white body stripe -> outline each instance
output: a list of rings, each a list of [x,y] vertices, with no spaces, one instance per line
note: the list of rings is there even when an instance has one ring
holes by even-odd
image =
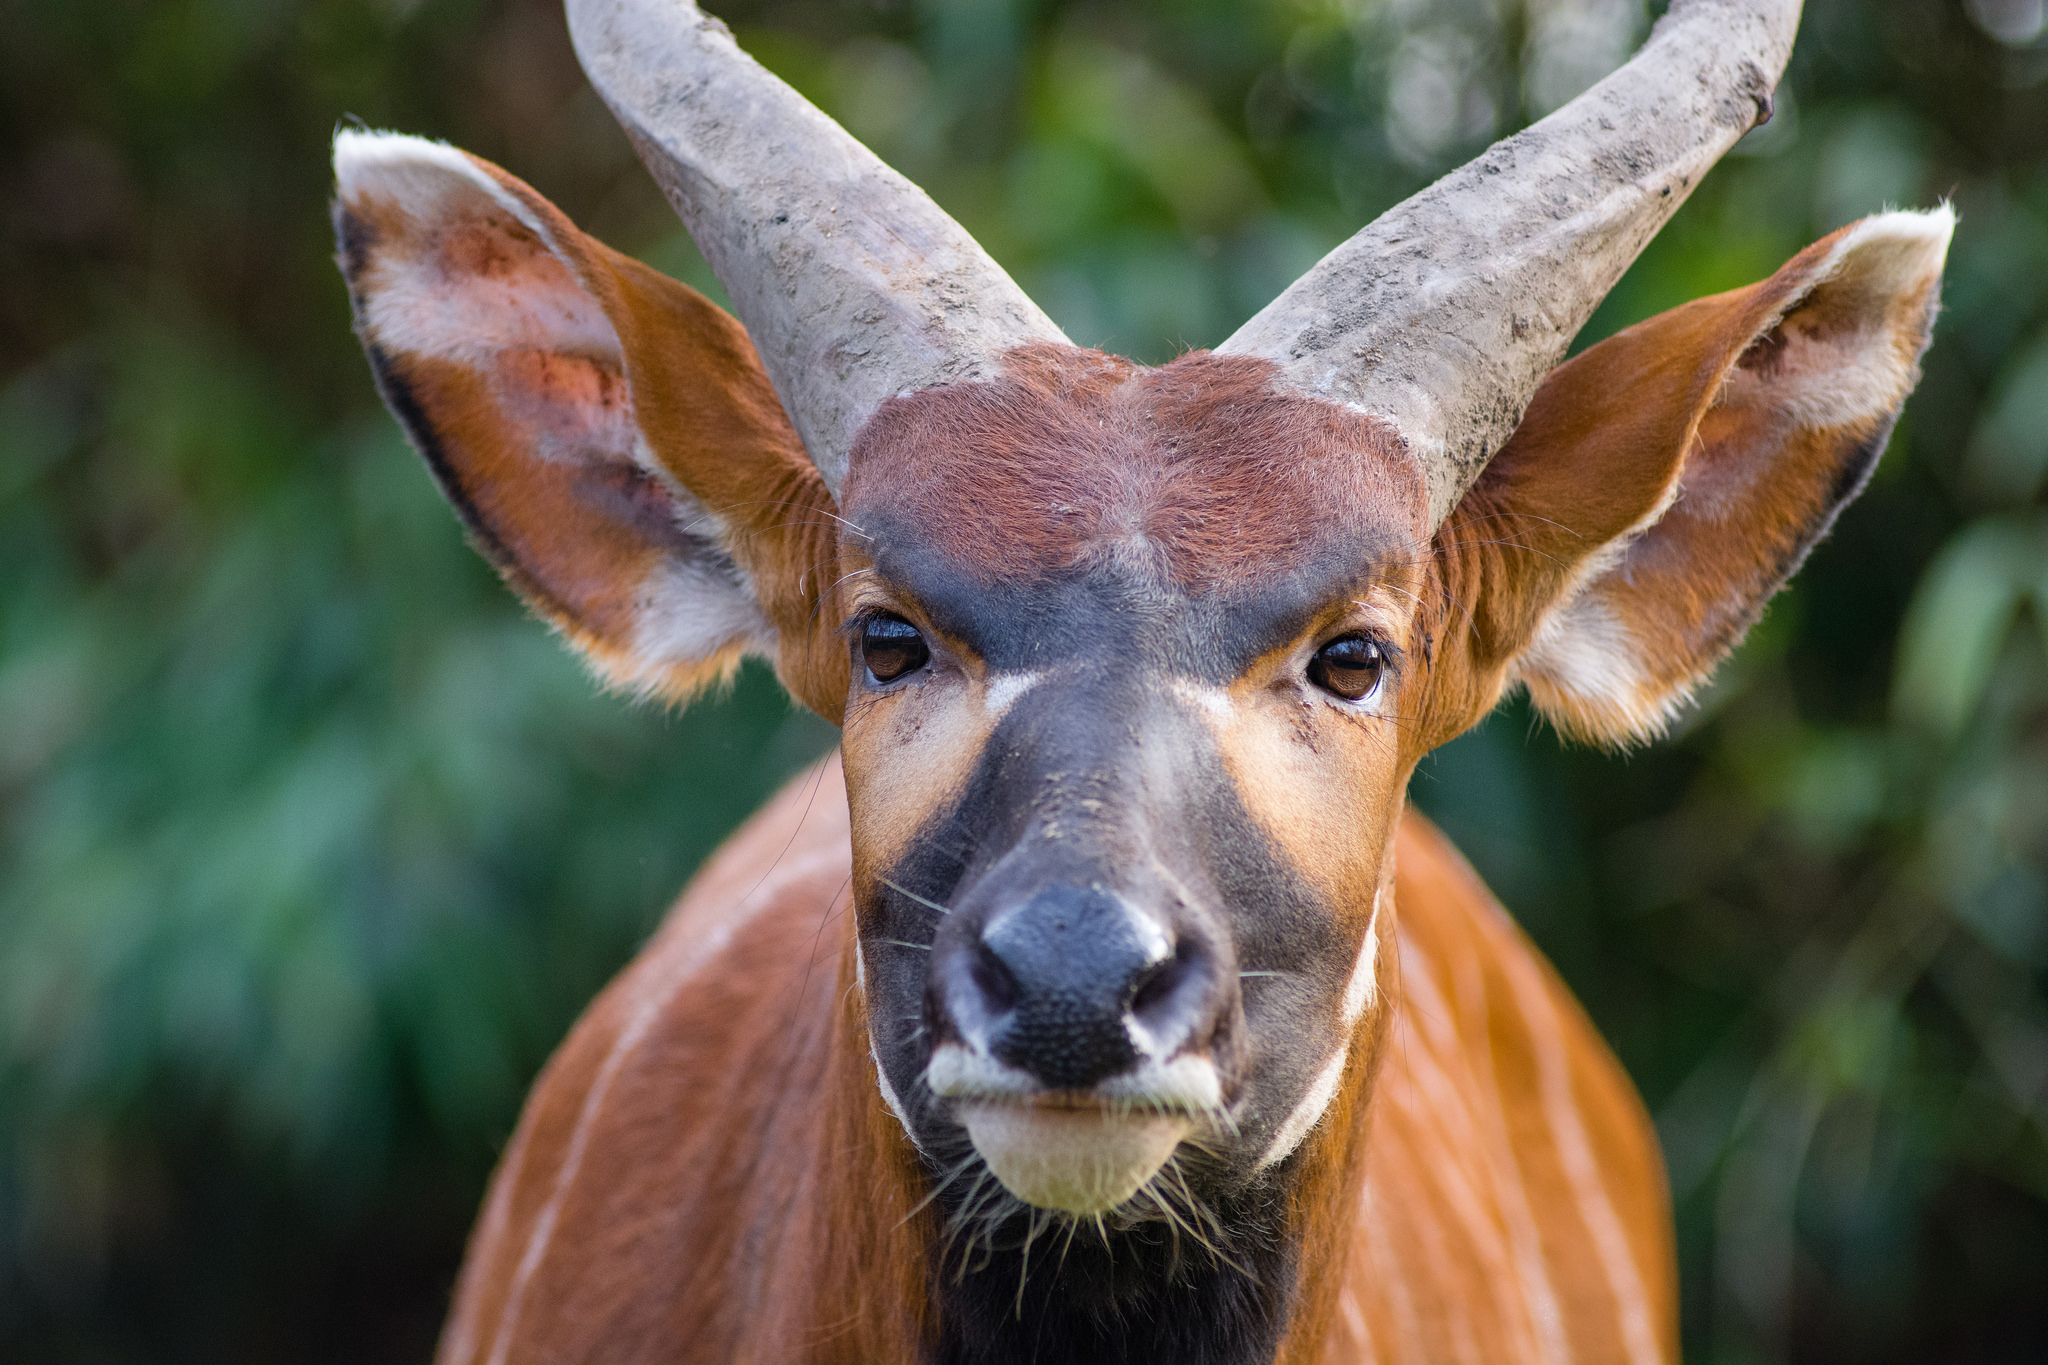
[[[1585,1220],[1605,1278],[1619,1308],[1621,1333],[1631,1365],[1654,1365],[1663,1358],[1647,1309],[1647,1292],[1618,1213],[1601,1178],[1580,1108],[1572,1090],[1569,1061],[1558,1041],[1559,1023],[1555,1007],[1525,970],[1511,973],[1516,1006],[1527,1023],[1533,1039],[1542,1038],[1534,1050],[1544,1115],[1577,1206]]]
[[[619,1071],[667,1009],[675,994],[706,964],[723,952],[737,933],[786,886],[824,867],[838,868],[844,855],[830,846],[791,862],[779,864],[703,938],[680,944],[686,950],[635,993],[627,1026],[620,1031],[593,1078],[547,1199],[536,1218],[510,1286],[488,1357],[489,1365],[504,1365],[512,1348],[526,1290],[547,1251],[564,1204],[581,1171],[590,1136]]]

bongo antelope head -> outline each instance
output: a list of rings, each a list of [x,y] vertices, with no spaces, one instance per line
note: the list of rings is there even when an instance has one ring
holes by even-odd
[[[592,240],[512,176],[440,143],[353,131],[336,138],[340,256],[379,383],[486,555],[609,681],[681,699],[758,653],[802,702],[844,727],[861,987],[878,1089],[953,1208],[987,1171],[1021,1204],[1126,1228],[1200,1208],[1216,1230],[1300,1231],[1307,1188],[1350,1171],[1392,996],[1390,841],[1413,765],[1519,685],[1565,733],[1616,746],[1657,734],[1865,481],[1917,372],[1953,219],[1946,209],[1871,217],[1813,245],[1764,282],[1659,316],[1559,364],[1595,304],[1721,153],[1765,114],[1798,17],[1792,0],[1679,0],[1634,61],[1575,102],[1367,226],[1219,347],[1152,369],[1071,344],[954,222],[679,0],[570,0],[580,57],[728,289],[740,318]]]

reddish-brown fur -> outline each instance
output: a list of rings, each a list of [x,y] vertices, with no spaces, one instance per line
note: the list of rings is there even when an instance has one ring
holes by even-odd
[[[439,1359],[445,1365],[490,1361],[504,1336],[507,1361],[862,1362],[915,1360],[926,1329],[925,1245],[940,1232],[926,1212],[908,1143],[879,1098],[853,978],[847,808],[835,761],[796,780],[707,864],[640,957],[593,1005],[541,1077],[501,1165],[471,1247]],[[1559,1171],[1529,1053],[1559,1046],[1645,1289],[1658,1349],[1675,1358],[1675,1271],[1655,1138],[1626,1078],[1569,994],[1441,836],[1412,814],[1399,833],[1396,884],[1400,968],[1382,977],[1411,1003],[1390,1031],[1369,1120],[1361,1086],[1324,1122],[1324,1141],[1367,1156],[1303,1198],[1328,1279],[1326,1313],[1304,1304],[1282,1360],[1367,1359],[1391,1365],[1540,1360],[1542,1338],[1515,1255],[1516,1218],[1537,1228],[1560,1305],[1567,1360],[1626,1360],[1612,1291],[1578,1195]],[[592,1091],[643,997],[662,1002],[595,1106]],[[535,1236],[579,1121],[589,1136],[550,1235]],[[723,950],[696,957],[722,923],[736,928]]]
[[[636,424],[662,468],[727,523],[726,549],[751,577],[760,606],[783,644],[777,672],[793,693],[829,718],[843,702],[847,675],[843,651],[814,648],[814,634],[831,631],[818,606],[836,556],[832,499],[794,432],[741,326],[702,295],[583,234],[545,198],[494,165],[470,160],[545,227],[559,256],[502,207],[480,199],[452,222],[422,232],[392,200],[360,199],[337,208],[345,266],[359,296],[381,258],[425,259],[452,281],[472,274],[492,283],[587,290],[617,334],[624,365],[599,354],[534,350],[510,351],[493,365],[379,348],[382,383],[395,408],[412,407],[435,439],[430,459],[483,551],[521,594],[608,672],[672,699],[684,699],[738,665],[736,649],[656,679],[638,677],[624,655],[641,607],[634,590],[678,534],[668,496],[620,450],[599,450],[588,434],[606,417]],[[537,439],[563,437],[576,458],[533,458]]]
[[[1492,704],[1521,650],[1592,553],[1625,535],[1675,493],[1676,500],[1593,585],[1627,627],[1647,682],[1662,696],[1684,695],[1733,646],[1867,476],[1916,375],[1937,302],[1938,272],[1874,300],[1852,280],[1815,283],[1817,273],[1854,224],[1806,248],[1766,281],[1681,306],[1621,332],[1559,367],[1539,389],[1521,425],[1438,534],[1446,597],[1471,609],[1472,629],[1453,634],[1471,671],[1463,703],[1441,719],[1441,729],[1454,734]],[[1616,743],[1655,731],[1657,719],[1617,713],[1532,682],[1537,701],[1556,724],[1575,736]],[[1874,410],[1834,422],[1799,420],[1797,403],[1828,384],[1868,370],[1881,390]]]
[[[1410,814],[1397,843],[1398,1014],[1374,1100],[1366,1166],[1367,1212],[1348,1229],[1350,1258],[1343,1289],[1358,1312],[1340,1312],[1331,1336],[1363,1348],[1355,1355],[1332,1349],[1328,1358],[1385,1361],[1550,1359],[1532,1285],[1516,1256],[1516,1236],[1534,1233],[1557,1302],[1564,1360],[1627,1360],[1633,1355],[1622,1327],[1625,1293],[1637,1292],[1652,1346],[1665,1359],[1676,1359],[1676,1282],[1661,1158],[1641,1101],[1565,986],[1434,827]],[[1541,1083],[1546,1065],[1566,1071],[1605,1196],[1613,1202],[1626,1260],[1613,1266],[1546,1110]],[[1477,1223],[1458,1212],[1453,1187],[1462,1181],[1476,1196]],[[1611,1270],[1641,1278],[1618,1294]],[[1516,1211],[1518,1193],[1529,1201],[1526,1217]]]
[[[1346,528],[1402,526],[1401,512],[1418,506],[1422,476],[1397,435],[1380,419],[1275,391],[1271,361],[1194,351],[1153,370],[1098,352],[1039,344],[1008,353],[1001,378],[984,384],[926,391],[890,401],[862,431],[842,498],[847,506],[886,509],[909,524],[932,528],[930,545],[981,582],[1018,581],[1137,555],[1156,562],[1159,579],[1197,594],[1261,581],[1299,569],[1304,548],[1340,538]],[[1427,528],[1412,527],[1418,544]]]
[[[914,1358],[924,1328],[922,1247],[932,1220],[914,1211],[922,1196],[911,1150],[879,1097],[853,974],[847,895],[849,843],[845,798],[833,765],[796,781],[710,861],[639,958],[597,999],[544,1073],[504,1159],[477,1231],[439,1358],[486,1361],[511,1326],[509,1360],[879,1361]],[[523,1281],[520,1270],[580,1122],[588,1125],[579,1178],[569,1185],[538,1267]],[[637,1017],[644,1034],[610,1074],[602,1104],[590,1107],[592,1087]],[[724,927],[732,936],[717,952],[703,951]]]
[[[1609,742],[1640,733],[1726,649],[1856,486],[1907,388],[1932,313],[1934,276],[1877,299],[1815,278],[1838,234],[1759,285],[1673,310],[1588,351],[1550,377],[1519,431],[1435,538],[1433,554],[1383,577],[1410,665],[1391,742],[1359,716],[1222,748],[1242,789],[1266,752],[1314,778],[1246,799],[1256,818],[1301,818],[1274,836],[1342,913],[1366,920],[1391,832],[1393,895],[1380,901],[1379,1003],[1357,1028],[1339,1096],[1310,1134],[1287,1198],[1302,1265],[1279,1358],[1393,1361],[1660,1360],[1677,1351],[1671,1228],[1654,1135],[1628,1082],[1562,985],[1439,835],[1401,808],[1401,785],[1419,756],[1476,721],[1518,677],[1561,725]],[[442,1361],[913,1361],[936,1332],[929,1178],[879,1092],[855,970],[848,801],[836,759],[789,789],[713,859],[636,963],[595,1002],[540,1080],[490,1191],[442,1347]],[[698,296],[585,238],[531,190],[486,167],[546,228],[555,250],[489,207],[416,242],[390,204],[344,204],[345,264],[361,295],[380,251],[422,254],[487,280],[574,278],[618,334],[620,363],[565,347],[500,353],[489,366],[423,353],[385,354],[385,377],[491,556],[522,591],[600,661],[628,653],[646,606],[633,595],[671,536],[663,486],[593,438],[623,405],[668,476],[726,519],[726,541],[775,633],[778,674],[814,710],[840,719],[849,685],[841,580],[868,563],[858,526],[844,535],[739,326]],[[897,399],[861,435],[846,505],[889,509],[974,580],[1006,586],[1142,554],[1179,593],[1221,592],[1283,574],[1365,526],[1389,544],[1422,543],[1419,476],[1386,427],[1318,400],[1272,391],[1263,362],[1193,354],[1153,372],[1092,352],[1037,348],[1014,354],[1001,381]],[[1567,665],[1532,654],[1559,616],[1593,601],[1628,642],[1626,696],[1573,691]],[[938,789],[895,811],[867,809],[863,853],[914,837]],[[1867,410],[1819,401],[1844,370],[1876,385]],[[988,736],[980,701],[962,707],[951,736]],[[1316,848],[1314,818],[1366,813]],[[678,693],[731,662],[715,657],[671,680]]]

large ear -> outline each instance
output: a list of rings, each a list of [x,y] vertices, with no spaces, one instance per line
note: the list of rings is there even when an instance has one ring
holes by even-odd
[[[1673,309],[1589,349],[1549,375],[1516,432],[1437,534],[1447,600],[1446,647],[1463,647],[1469,691],[1439,703],[1469,724],[1505,687],[1522,681],[1541,712],[1568,735],[1616,746],[1659,734],[1868,479],[1911,387],[1936,314],[1940,276],[1955,217],[1946,207],[1926,212],[1889,212],[1846,227],[1803,251],[1767,281]]]
[[[834,647],[819,598],[836,576],[832,500],[785,415],[742,326],[704,297],[585,236],[540,195],[502,170],[443,144],[397,135],[345,131],[335,138],[337,240],[360,334],[382,392],[486,556],[535,609],[558,627],[611,683],[678,700],[727,675],[749,651],[771,657],[792,693],[835,721],[846,696],[845,651]]]

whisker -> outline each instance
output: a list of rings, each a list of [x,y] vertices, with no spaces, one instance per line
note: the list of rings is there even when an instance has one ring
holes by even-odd
[[[906,1224],[919,1213],[935,1201],[958,1177],[974,1167],[978,1161],[978,1156],[971,1153],[961,1161],[919,1201],[909,1210],[899,1222],[899,1226]]]
[[[915,893],[887,878],[882,878],[883,884],[916,902],[929,908],[943,915],[947,915],[951,913],[950,909]]]
[[[1017,1319],[1021,1322],[1023,1315],[1023,1297],[1028,1280],[1030,1251],[1033,1243],[1039,1236],[1058,1221],[1053,1210],[1033,1210],[1028,1222],[1023,1246],[1020,1255],[1020,1270],[1016,1306]]]
[[[828,509],[814,504],[787,499],[738,500],[721,506],[715,511],[722,512],[748,506],[770,506],[799,507],[826,517],[844,526],[854,534],[872,541],[872,536],[853,522]]]
[[[1070,1217],[1064,1220],[1066,1225],[1066,1235],[1063,1241],[1056,1270],[1063,1270],[1066,1262],[1068,1252],[1071,1248],[1075,1236],[1080,1226],[1079,1220]]]

